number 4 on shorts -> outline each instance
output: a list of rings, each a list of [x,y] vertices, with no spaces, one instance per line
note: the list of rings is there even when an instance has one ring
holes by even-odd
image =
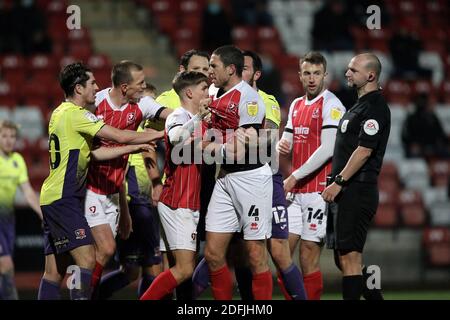
[[[254,205],[253,204],[250,208],[249,213],[248,211],[248,216],[251,217],[258,217],[259,215],[259,209]]]

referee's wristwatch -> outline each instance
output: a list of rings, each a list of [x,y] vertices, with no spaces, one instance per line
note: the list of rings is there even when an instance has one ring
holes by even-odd
[[[342,187],[345,186],[346,182],[347,182],[341,175],[337,175],[334,180],[334,182],[338,185]]]

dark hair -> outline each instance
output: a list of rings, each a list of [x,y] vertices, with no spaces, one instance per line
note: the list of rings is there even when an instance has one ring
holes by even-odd
[[[262,71],[262,62],[260,57],[259,56],[259,55],[252,51],[248,50],[244,50],[243,53],[244,57],[247,56],[252,58],[252,63],[254,72],[258,71]]]
[[[321,53],[314,51],[308,53],[300,59],[300,65],[304,62],[308,62],[312,64],[318,65],[322,64],[325,72],[327,69],[327,62],[325,58]]]
[[[146,84],[145,92],[146,91],[155,92],[156,94],[157,90],[156,87],[152,84],[149,82],[144,83]]]
[[[194,71],[186,72],[188,71],[178,72],[174,79],[172,83],[174,89],[176,93],[180,96],[181,96],[182,91],[186,88],[190,86],[198,85],[199,83],[204,82],[208,83],[208,78],[204,74],[200,72]]]
[[[241,50],[234,46],[230,45],[226,45],[218,48],[212,53],[220,57],[220,59],[224,65],[226,67],[232,64],[235,65],[236,70],[236,74],[240,77],[242,77],[242,73],[244,66],[244,56]]]
[[[129,84],[133,79],[131,73],[133,71],[139,71],[144,70],[142,66],[138,64],[128,60],[124,60],[113,66],[111,78],[112,78],[112,83],[114,87],[118,87],[122,84]]]
[[[208,53],[204,51],[201,51],[193,49],[186,52],[181,56],[179,65],[180,64],[181,65],[187,70],[190,60],[193,56],[197,56],[204,57],[209,61],[210,57]]]
[[[66,97],[72,97],[74,93],[75,85],[79,84],[85,87],[86,83],[89,78],[88,72],[93,72],[86,66],[82,62],[78,62],[67,65],[63,68],[59,75],[59,81],[60,85],[64,92]]]

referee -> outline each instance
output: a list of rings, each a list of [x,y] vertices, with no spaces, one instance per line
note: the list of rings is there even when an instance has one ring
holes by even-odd
[[[332,172],[333,182],[323,191],[322,196],[326,202],[330,202],[330,211],[335,212],[335,217],[329,220],[327,230],[333,230],[332,241],[332,247],[335,251],[336,262],[343,274],[342,290],[344,300],[359,300],[364,291],[365,286],[362,273],[362,253],[366,239],[369,225],[376,212],[378,204],[378,197],[377,178],[381,168],[390,130],[390,110],[382,95],[378,82],[381,71],[381,63],[375,55],[370,53],[364,53],[351,58],[346,74],[348,85],[356,89],[358,96],[357,102],[341,119],[338,127],[332,165]]]

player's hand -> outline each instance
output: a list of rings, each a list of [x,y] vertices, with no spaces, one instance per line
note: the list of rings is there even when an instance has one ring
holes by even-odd
[[[133,145],[129,146],[133,148],[131,153],[133,154],[138,153],[144,152],[155,151],[156,145],[153,141],[152,143],[147,144]]]
[[[153,206],[157,206],[163,189],[163,185],[160,183],[158,184],[153,186],[152,189],[152,202]]]
[[[199,111],[198,115],[199,114],[202,119],[206,117],[206,116],[210,114],[210,112],[209,108],[208,108],[211,103],[212,99],[210,98],[205,98],[200,101]]]
[[[283,185],[285,193],[286,194],[290,192],[294,188],[297,183],[297,181],[294,176],[290,175],[287,179],[284,180]]]
[[[129,238],[130,234],[132,231],[132,221],[129,212],[125,213],[121,212],[119,221],[118,232],[122,240],[125,240]]]
[[[291,145],[289,141],[285,139],[281,139],[278,143],[276,147],[276,150],[282,155],[287,155],[290,153],[291,149]]]
[[[327,202],[332,202],[334,201],[336,197],[342,189],[342,187],[333,182],[333,183],[326,188],[322,193],[322,198]]]
[[[149,136],[149,140],[148,138],[149,143],[153,142],[154,141],[159,140],[164,138],[164,130],[160,131],[152,132],[146,132]]]

